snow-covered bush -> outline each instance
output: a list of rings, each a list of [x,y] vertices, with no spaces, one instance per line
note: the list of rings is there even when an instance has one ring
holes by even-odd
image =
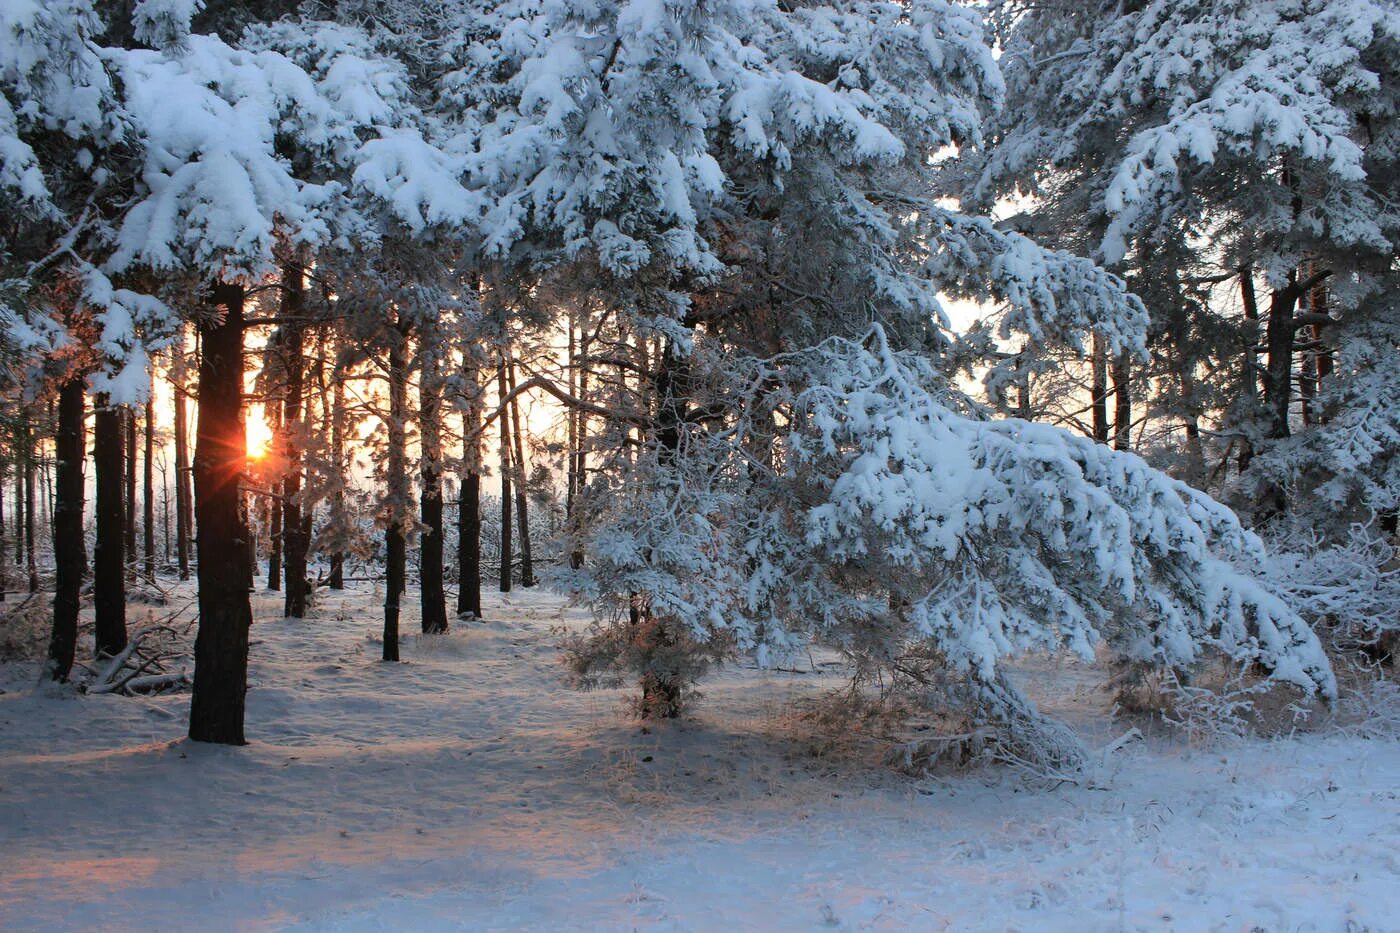
[[[1307,532],[1275,538],[1277,545],[1265,565],[1267,582],[1324,637],[1331,652],[1355,660],[1394,662],[1394,653],[1400,649],[1400,562],[1394,542],[1371,525],[1354,525],[1343,539],[1330,544]]]
[[[926,670],[952,672],[955,695],[977,722],[993,721],[1015,738],[1014,745],[1060,771],[1074,766],[1082,752],[1059,725],[1046,721],[1003,674],[1005,658],[1031,649],[1070,650],[1088,658],[1100,641],[1134,663],[1185,671],[1214,654],[1260,664],[1273,679],[1331,699],[1337,687],[1324,650],[1303,619],[1255,577],[1264,549],[1227,508],[1140,460],[1048,426],[1011,420],[989,421],[956,411],[957,397],[923,357],[893,351],[877,326],[863,343],[835,338],[810,351],[714,367],[742,414],[721,429],[686,425],[682,458],[646,457],[600,504],[586,545],[591,560],[571,581],[615,621],[596,632],[590,646],[627,645],[639,602],[669,630],[706,647],[717,637],[767,664],[815,642],[838,647],[862,669],[895,668],[918,656]],[[625,651],[601,652],[619,673],[636,660]]]
[[[1400,683],[1386,678],[1374,678],[1363,683],[1356,689],[1348,692],[1339,702],[1340,728],[1347,733],[1365,738],[1380,740],[1400,740]]]

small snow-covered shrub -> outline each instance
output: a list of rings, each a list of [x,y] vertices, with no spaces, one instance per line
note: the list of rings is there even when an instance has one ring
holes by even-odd
[[[1345,732],[1365,738],[1381,740],[1400,740],[1400,683],[1383,677],[1375,677],[1363,681],[1343,696],[1339,702],[1338,726]]]
[[[583,633],[565,633],[561,640],[564,662],[572,685],[581,689],[622,686],[639,677],[641,692],[627,699],[628,710],[638,718],[649,720],[675,718],[690,701],[701,696],[694,686],[713,666],[732,656],[732,645],[721,636],[698,641],[690,632],[652,614],[638,614],[635,618],[606,625],[595,624]]]
[[[1370,525],[1353,525],[1339,541],[1325,542],[1310,534],[1277,538],[1278,545],[1265,565],[1267,583],[1324,637],[1327,646],[1336,656],[1364,663],[1379,662],[1394,665],[1396,651],[1400,651],[1400,562],[1393,542]]]
[[[1184,682],[1172,671],[1163,672],[1161,687],[1163,706],[1161,714],[1164,721],[1184,732],[1193,743],[1212,744],[1223,740],[1239,738],[1253,731],[1255,725],[1256,701],[1270,689],[1268,683],[1257,679],[1250,681],[1240,672],[1221,685],[1208,686]]]

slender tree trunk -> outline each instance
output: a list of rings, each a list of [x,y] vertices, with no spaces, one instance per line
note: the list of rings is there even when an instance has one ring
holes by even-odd
[[[83,472],[85,455],[84,414],[85,376],[76,372],[60,385],[55,450],[57,469],[53,535],[56,577],[53,607],[53,625],[45,671],[46,679],[63,683],[69,678],[75,657],[81,589],[85,558],[83,547],[83,519],[85,488]]]
[[[1292,394],[1292,368],[1295,331],[1294,314],[1298,294],[1296,273],[1290,273],[1288,285],[1272,293],[1266,331],[1266,342],[1268,357],[1264,388],[1266,406],[1270,419],[1269,438],[1284,438],[1290,434],[1288,413]]]
[[[1324,325],[1319,323],[1311,326],[1311,336],[1316,348],[1314,352],[1317,387],[1319,394],[1323,389],[1324,384],[1332,374],[1335,365],[1331,347],[1327,345],[1324,339]],[[1327,288],[1320,284],[1312,290],[1310,303],[1311,309],[1315,314],[1324,315],[1328,314]],[[1316,413],[1316,420],[1321,424],[1326,424],[1329,420],[1327,411],[1319,409]]]
[[[137,489],[137,451],[136,408],[130,406],[121,408],[124,429],[125,451],[125,491],[124,534],[125,559],[132,563],[131,570],[133,577],[135,572],[134,563],[137,554],[136,531]]]
[[[1130,371],[1127,353],[1123,353],[1116,359],[1112,368],[1113,393],[1114,397],[1114,448],[1123,452],[1131,448],[1131,428],[1132,414],[1130,388]]]
[[[221,318],[201,320],[202,355],[199,363],[198,411],[194,465],[194,509],[197,526],[199,623],[195,647],[195,670],[188,736],[195,741],[244,745],[244,718],[251,611],[247,585],[251,571],[248,554],[248,531],[243,516],[240,482],[247,456],[242,407],[243,371],[244,287],[219,282],[213,286],[212,303],[226,309]]]
[[[461,482],[458,530],[459,591],[457,609],[458,617],[467,616],[478,619],[482,616],[481,595],[480,548],[480,472],[468,471],[463,474]]]
[[[154,451],[154,408],[152,399],[148,399],[145,406],[143,475],[143,526],[144,572],[148,581],[155,583],[155,535],[153,467]]]
[[[36,498],[35,475],[36,460],[33,428],[30,422],[30,416],[33,408],[24,409],[23,451],[25,468],[24,473],[25,513],[25,539],[28,592],[32,594],[37,593],[40,587],[36,548]]]
[[[523,450],[523,429],[519,411],[518,398],[513,398],[509,406],[509,415],[511,419],[512,451],[512,463],[515,473],[514,479],[517,521],[518,519],[521,560],[521,586],[527,588],[534,586],[533,561],[529,525],[527,494],[527,480]],[[508,358],[506,367],[509,391],[514,392],[516,383],[513,359]]]
[[[581,482],[578,470],[578,456],[581,442],[580,435],[581,414],[571,407],[567,412],[567,455],[565,521],[568,540],[574,543],[569,556],[569,567],[576,570],[581,566],[581,553],[577,545],[578,535],[576,508]],[[568,393],[574,398],[583,398],[579,389],[579,357],[576,339],[577,323],[577,310],[571,306],[567,318],[567,355],[566,368]]]
[[[338,357],[333,370],[333,385],[331,423],[331,454],[336,484],[330,505],[330,521],[334,530],[335,547],[330,556],[330,567],[327,584],[332,589],[341,591],[344,587],[344,575],[345,553],[341,542],[347,522],[344,486],[346,480],[345,447],[346,408],[344,386],[345,367]]]
[[[572,413],[576,424],[573,451],[573,466],[575,477],[575,506],[569,510],[570,536],[574,543],[569,559],[572,570],[583,566],[585,555],[582,546],[579,517],[576,512],[578,500],[587,488],[587,452],[589,425],[588,415],[582,409]],[[578,372],[576,397],[586,400],[589,392],[589,361],[593,337],[588,330],[589,320],[585,305],[580,327],[579,348],[584,361]]]
[[[0,602],[4,602],[10,589],[10,569],[6,562],[6,537],[4,537],[4,461],[0,458]]]
[[[512,512],[510,439],[509,420],[504,411],[498,419],[500,442],[501,504],[501,551],[500,592],[507,593],[511,592],[512,576]],[[503,357],[498,370],[498,395],[503,401],[508,393],[505,362]]]
[[[327,382],[327,338],[323,333],[318,335],[316,356],[313,364],[312,380],[317,390],[307,396],[304,411],[304,421],[309,427],[316,424],[315,435],[317,448],[323,461],[330,446],[331,406],[330,402],[331,396]],[[318,507],[317,503],[312,503],[303,513],[303,534],[307,543],[308,563],[315,540],[314,534]],[[316,586],[311,580],[312,573],[308,568],[307,577],[307,597],[308,603],[314,598]],[[309,463],[303,465],[309,485],[311,476]],[[317,498],[324,498],[324,484]],[[313,415],[313,400],[317,409]]]
[[[420,384],[419,399],[421,460],[420,465],[420,518],[424,528],[420,538],[420,603],[422,632],[439,633],[448,631],[444,576],[441,415],[442,391],[437,329],[432,322],[424,321],[420,326]]]
[[[1108,390],[1107,385],[1107,353],[1104,340],[1099,334],[1094,334],[1092,349],[1092,381],[1091,398],[1094,441],[1101,444],[1107,444],[1109,440],[1109,427],[1107,407]]]
[[[1240,271],[1240,285],[1244,312],[1245,348],[1243,390],[1252,410],[1259,397],[1257,369],[1260,336],[1258,327],[1259,315],[1252,268],[1247,266]],[[1253,458],[1253,445],[1249,437],[1241,437],[1238,459],[1238,467],[1241,474],[1247,470]]]
[[[167,572],[171,564],[172,552],[171,526],[169,505],[170,491],[168,472],[168,459],[163,451],[161,463],[161,522],[163,534],[162,562]]]
[[[407,381],[406,336],[401,330],[394,338],[389,357],[390,399],[390,414],[388,424],[388,452],[386,544],[386,590],[384,612],[383,661],[398,661],[400,607],[406,576],[405,522],[408,512],[409,494],[406,455]]]
[[[180,580],[188,580],[190,575],[191,530],[192,526],[192,496],[190,488],[190,469],[187,432],[186,392],[187,388],[185,347],[185,331],[182,325],[172,360],[171,379],[173,391],[174,419],[177,560]]]
[[[41,526],[51,537],[54,506],[54,488],[52,470],[53,457],[45,456],[43,449],[45,442],[41,439],[37,459],[39,474],[39,488],[42,508]],[[46,399],[46,412],[47,424],[53,426],[51,430],[56,431],[56,395]]]
[[[459,586],[457,613],[459,617],[468,615],[480,619],[482,614],[481,591],[480,539],[481,535],[480,504],[482,409],[482,391],[479,368],[470,362],[471,348],[464,347],[464,390],[469,394],[463,414],[463,449],[460,482],[458,522],[458,576]]]
[[[284,616],[294,618],[305,618],[307,606],[307,554],[309,542],[303,520],[301,498],[302,449],[307,434],[303,417],[305,326],[300,319],[304,312],[304,279],[299,267],[288,265],[282,272],[284,290],[281,314],[286,319],[283,348],[285,383],[283,441],[285,472],[282,486],[285,499],[283,505],[283,547],[285,562],[285,591]]]
[[[667,620],[653,616],[649,602],[642,594],[632,594],[630,602],[630,619],[632,627],[632,643],[647,661],[641,678],[643,718],[673,718],[679,715],[683,684],[680,673],[666,665],[667,650],[675,644],[675,635],[668,629]],[[688,358],[676,352],[669,342],[661,351],[657,369],[656,387],[657,407],[657,440],[662,467],[672,464],[679,449],[682,430],[686,420],[690,364]],[[649,551],[645,559],[652,560]]]
[[[22,426],[16,429],[15,442],[13,453],[15,480],[13,494],[15,567],[24,567],[24,503],[23,482],[24,468],[21,438]]]
[[[578,485],[576,457],[579,444],[577,414],[571,407],[567,414],[567,452],[565,516],[567,520],[572,520],[574,513],[574,506]],[[567,322],[566,375],[568,394],[575,398],[580,398],[577,386],[578,353],[576,343],[576,310],[571,306],[568,312]]]
[[[123,473],[124,450],[121,410],[109,405],[105,395],[95,399],[94,440],[96,543],[94,551],[94,598],[96,650],[98,655],[115,655],[126,646],[125,610],[125,589]]]
[[[1298,392],[1300,403],[1300,411],[1302,422],[1305,427],[1311,426],[1314,422],[1314,412],[1317,382],[1316,356],[1310,349],[1302,354],[1300,369],[1298,377]]]
[[[254,507],[256,499],[253,493],[240,491],[239,501],[240,517],[245,534],[246,550],[245,567],[245,584],[248,594],[256,590],[256,577],[259,561],[258,543],[259,533]]]
[[[280,591],[282,571],[283,501],[281,495],[282,475],[268,472],[265,481],[273,494],[269,499],[269,560],[267,582],[267,590]],[[270,461],[280,460],[283,449],[283,431],[282,402],[280,398],[269,397],[264,406],[265,416],[269,422],[273,440]],[[280,464],[272,463],[269,468],[280,471]]]

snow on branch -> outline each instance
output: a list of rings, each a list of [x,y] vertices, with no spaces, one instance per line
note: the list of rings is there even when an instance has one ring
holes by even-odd
[[[817,347],[767,360],[704,360],[704,347],[690,361],[713,375],[694,395],[726,391],[738,414],[722,429],[690,421],[676,457],[656,448],[614,479],[595,483],[586,500],[588,564],[567,578],[577,593],[617,621],[601,627],[588,658],[592,671],[606,666],[607,645],[618,670],[636,661],[624,620],[635,607],[668,633],[666,644],[731,645],[768,665],[817,642],[843,649],[863,669],[886,667],[914,653],[959,683],[960,702],[1001,723],[1037,756],[1063,764],[1074,759],[1061,727],[1044,719],[1007,678],[1004,661],[1029,649],[1068,650],[1091,657],[1097,644],[1146,667],[1188,671],[1215,653],[1264,667],[1273,680],[1331,700],[1338,688],[1326,655],[1309,625],[1257,579],[1263,546],[1228,509],[1141,460],[1053,427],[1013,420],[981,420],[958,413],[954,396],[925,357],[892,350],[878,325],[863,342],[832,338]]]
[[[928,273],[965,297],[1005,303],[999,326],[1003,339],[1019,332],[1038,344],[1061,342],[1081,350],[1081,334],[1093,332],[1104,336],[1113,352],[1144,353],[1149,314],[1140,299],[1129,292],[1123,279],[1098,267],[1091,261],[1063,251],[1047,249],[1018,233],[1001,230],[990,220],[930,206],[925,210],[930,224]]]
[[[831,374],[797,395],[801,423],[811,426],[791,436],[793,478],[822,500],[803,515],[807,544],[838,565],[883,565],[877,580],[897,579],[888,608],[908,637],[933,639],[953,664],[989,678],[1003,655],[1031,648],[1069,648],[1086,655],[1100,639],[1134,660],[1188,669],[1208,647],[1265,663],[1277,679],[1332,698],[1337,687],[1321,645],[1305,623],[1243,567],[1256,566],[1263,548],[1229,510],[1129,453],[1117,452],[1057,428],[1014,420],[980,421],[954,413],[924,386],[930,374],[920,359],[891,352],[877,329],[874,351],[837,341],[819,356],[820,371]]]

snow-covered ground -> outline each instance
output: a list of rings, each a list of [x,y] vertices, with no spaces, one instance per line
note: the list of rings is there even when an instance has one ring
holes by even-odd
[[[618,692],[575,693],[561,685],[552,629],[583,622],[556,597],[536,591],[491,599],[487,623],[458,626],[450,636],[408,638],[402,665],[379,662],[375,594],[365,585],[323,598],[310,621],[275,620],[277,600],[259,598],[245,749],[200,746],[184,741],[187,695],[147,699],[57,696],[34,689],[35,665],[0,664],[0,926],[9,929],[309,929],[558,928],[762,929],[865,928],[1074,930],[1400,930],[1400,742],[1356,738],[1328,728],[1294,738],[1203,749],[1160,735],[1113,755],[1104,788],[1032,789],[1010,774],[984,770],[937,779],[908,778],[879,764],[870,741],[829,741],[798,716],[804,702],[838,686],[840,673],[821,664],[805,673],[733,668],[710,681],[693,719],[645,732],[621,716]],[[1104,696],[1088,687],[1091,671],[1070,665],[1034,673],[1047,704],[1074,708],[1097,740],[1123,731],[1103,719]]]

